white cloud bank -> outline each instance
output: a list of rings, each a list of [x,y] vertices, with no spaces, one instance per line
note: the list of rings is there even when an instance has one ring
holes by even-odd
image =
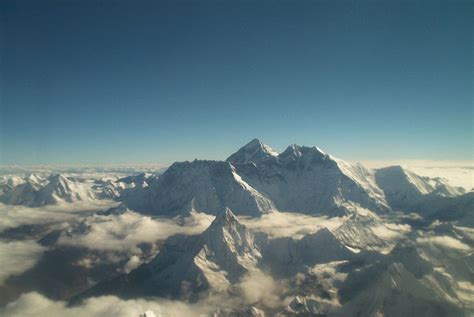
[[[118,203],[110,200],[95,200],[93,201],[69,203],[33,208],[22,206],[7,205],[0,203],[0,231],[5,229],[12,228],[23,225],[45,224],[55,222],[62,222],[75,220],[99,210],[110,208],[118,205]]]
[[[419,238],[418,237],[417,242],[423,244],[433,244],[440,247],[449,248],[458,250],[463,251],[472,251],[472,248],[468,245],[456,239],[449,236],[434,236],[436,237],[423,238]]]
[[[35,265],[45,250],[45,248],[32,241],[20,241],[6,242],[0,241],[0,285],[2,285],[9,276],[21,274]]]
[[[33,208],[0,204],[0,231],[24,225],[47,225],[45,233],[53,229],[68,230],[73,229],[79,224],[85,224],[88,228],[82,232],[71,230],[70,235],[63,232],[55,246],[81,247],[96,251],[112,252],[111,256],[105,258],[109,261],[119,261],[128,256],[128,261],[123,269],[128,272],[140,265],[144,258],[142,258],[143,252],[139,245],[144,242],[153,244],[175,234],[199,234],[208,227],[214,218],[213,216],[201,213],[194,213],[190,216],[179,221],[172,219],[153,218],[130,211],[119,215],[98,215],[93,213],[99,210],[103,210],[116,206],[118,202],[106,201],[95,201],[93,202],[80,202]],[[8,242],[0,240],[0,285],[2,285],[9,276],[21,274],[35,265],[46,249],[33,241],[25,240]],[[93,259],[85,258],[77,264],[89,267],[94,265]],[[156,244],[147,256],[158,253]],[[119,256],[112,256],[113,254],[122,254]]]
[[[189,304],[177,301],[171,301],[162,299],[152,300],[123,300],[113,296],[104,296],[87,299],[84,303],[78,306],[68,307],[65,302],[59,301],[52,301],[37,293],[34,292],[23,295],[19,298],[2,309],[0,307],[0,315],[6,317],[112,317],[138,317],[148,311],[152,312],[158,317],[172,317],[187,316],[191,317],[206,316],[211,312],[207,305],[197,304]]]
[[[273,308],[278,307],[281,303],[280,296],[284,289],[285,288],[280,285],[269,275],[259,270],[255,270],[250,272],[244,276],[238,286],[241,292],[245,304],[250,305],[258,302],[267,307]]]
[[[113,296],[103,296],[90,298],[76,306],[67,306],[67,302],[51,300],[36,292],[22,294],[17,300],[0,309],[0,316],[9,317],[112,317],[137,317],[142,316],[147,312],[146,316],[167,317],[197,317],[210,316],[219,308],[226,310],[239,309],[258,302],[267,307],[281,307],[280,296],[285,289],[284,285],[272,279],[272,277],[256,269],[244,276],[237,286],[239,296],[229,296],[225,294],[216,294],[195,303],[191,303],[175,300],[169,300],[161,298],[147,299],[134,299],[126,300]]]
[[[153,243],[157,241],[164,240],[170,236],[176,234],[198,234],[205,230],[215,217],[201,213],[194,213],[189,217],[185,219],[184,224],[178,224],[176,220],[172,219],[158,219],[145,216],[135,212],[130,211],[119,215],[106,215],[108,216],[95,215],[87,218],[86,221],[90,229],[85,233],[73,233],[69,236],[62,236],[59,240],[57,244],[73,246],[78,246],[96,250],[119,251],[131,252],[135,254],[141,253],[140,249],[137,247],[140,243],[147,242]]]
[[[271,213],[262,215],[260,218],[238,217],[239,221],[250,229],[266,233],[274,238],[289,236],[295,238],[302,238],[304,235],[316,232],[322,228],[327,228],[332,231],[338,228],[346,218],[342,217],[337,217],[329,218],[325,216],[312,216],[298,213],[278,212],[276,211]]]

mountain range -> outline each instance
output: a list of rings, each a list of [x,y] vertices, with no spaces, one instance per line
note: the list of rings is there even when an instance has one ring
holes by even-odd
[[[382,215],[392,210],[416,211],[432,201],[443,201],[444,205],[453,198],[464,194],[464,190],[451,186],[441,179],[434,179],[419,176],[399,166],[371,170],[358,163],[350,163],[334,157],[315,147],[292,145],[279,154],[255,138],[229,157],[226,161],[196,161],[174,163],[150,186],[127,189],[122,199],[130,208],[149,214],[158,215],[181,215],[193,210],[216,214],[225,207],[229,207],[238,215],[258,216],[275,210],[318,215],[338,216],[351,214],[361,207]]]
[[[50,281],[58,287],[46,293],[76,305],[91,297],[114,295],[124,299],[159,298],[213,306],[212,316],[468,316],[474,313],[474,298],[468,290],[474,278],[474,193],[451,185],[443,179],[420,176],[400,166],[370,169],[360,164],[341,160],[315,147],[291,145],[279,153],[255,138],[224,161],[198,160],[174,163],[160,175],[142,173],[104,179],[89,179],[63,174],[16,176],[3,180],[0,187],[0,202],[6,205],[28,206],[31,213],[49,205],[67,206],[72,204],[105,200],[113,202],[112,207],[87,213],[75,219],[7,229],[0,233],[3,239],[34,240],[48,249],[40,265],[14,279],[4,289],[0,284],[0,294],[14,294],[24,283],[28,288],[45,289],[44,283],[38,288],[32,280]],[[273,235],[272,231],[287,226],[297,229],[278,235]],[[194,225],[208,218],[201,230],[188,230]],[[92,241],[98,245],[91,249],[77,241]],[[107,250],[98,247],[107,238],[119,243],[105,243]],[[37,272],[48,272],[47,278]],[[55,281],[55,274],[63,277]],[[128,248],[119,248],[126,242]]]
[[[439,178],[421,177],[399,166],[371,170],[358,163],[350,163],[334,157],[315,147],[292,145],[282,152],[278,153],[255,138],[224,161],[197,160],[173,163],[160,177],[144,173],[107,181],[98,181],[93,185],[70,179],[64,175],[54,174],[44,179],[33,174],[24,179],[18,177],[9,179],[3,186],[0,201],[6,204],[36,206],[94,199],[115,199],[121,201],[132,209],[146,214],[171,216],[185,215],[194,210],[215,215],[227,206],[237,215],[259,216],[276,210],[316,215],[338,216],[352,214],[361,208],[383,215],[391,210],[414,212],[430,209],[430,212],[453,207],[458,201],[467,200],[464,205],[472,203],[472,194],[451,185]]]

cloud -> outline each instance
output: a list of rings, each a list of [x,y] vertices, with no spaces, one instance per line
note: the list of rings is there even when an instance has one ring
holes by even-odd
[[[42,226],[37,230],[29,229],[20,231],[29,239],[38,239],[43,236],[34,236],[38,232],[44,235],[53,230],[59,229],[63,231],[57,242],[50,248],[59,247],[86,248],[93,253],[84,252],[84,257],[74,263],[87,268],[108,263],[123,263],[122,271],[129,272],[158,252],[157,242],[165,239],[174,234],[199,234],[208,227],[215,217],[201,213],[192,213],[189,217],[179,220],[175,219],[153,218],[130,211],[119,215],[99,215],[95,212],[116,206],[118,202],[106,201],[72,203],[33,208],[0,204],[0,231],[25,225]],[[32,241],[0,242],[0,284],[4,282],[9,276],[21,273],[34,266],[42,254],[46,249]],[[150,248],[143,249],[142,243],[150,243]],[[84,224],[84,230],[74,230]],[[30,231],[34,234],[28,237]]]
[[[101,179],[105,178],[114,179],[125,176],[142,173],[148,173],[159,174],[166,170],[167,165],[163,164],[112,164],[108,165],[103,165],[99,166],[91,165],[78,166],[74,165],[36,165],[26,166],[4,165],[0,165],[0,176],[10,177],[13,176],[22,176],[34,173],[41,176],[46,176],[53,173],[60,173],[70,177],[78,177],[92,179]]]
[[[433,160],[387,160],[385,161],[364,161],[363,164],[371,168],[379,168],[388,166],[399,165],[403,166],[418,175],[433,178],[440,177],[446,180],[451,185],[461,187],[468,191],[472,190],[474,187],[474,160],[461,160],[457,161],[439,160],[431,161]]]
[[[137,247],[141,243],[148,242],[153,243],[165,239],[174,234],[198,234],[205,230],[210,224],[215,217],[200,213],[194,213],[189,217],[184,219],[183,224],[174,219],[154,218],[130,211],[119,215],[94,215],[87,218],[83,224],[89,228],[86,232],[73,232],[69,235],[63,235],[58,241],[59,245],[78,246],[96,250],[119,251],[130,252],[134,254],[140,254],[141,250]]]
[[[103,296],[90,298],[76,306],[68,306],[66,302],[51,300],[36,292],[24,293],[19,298],[0,309],[0,316],[9,317],[112,317],[137,317],[142,316],[147,312],[146,316],[167,317],[198,317],[209,316],[218,310],[225,311],[239,310],[257,302],[270,308],[275,307],[281,307],[282,303],[278,298],[283,288],[269,276],[259,271],[253,271],[244,277],[238,285],[240,293],[238,297],[225,294],[214,294],[195,303],[190,303],[177,300],[170,300],[162,298],[133,299],[127,300],[121,299],[115,296]]]
[[[0,316],[11,317],[62,317],[66,316],[71,317],[138,317],[148,311],[152,312],[158,317],[184,316],[195,317],[211,314],[211,309],[208,305],[200,304],[189,304],[178,301],[172,301],[163,299],[149,300],[123,300],[113,296],[104,296],[87,299],[85,302],[78,306],[68,307],[65,302],[59,301],[52,301],[37,293],[34,292],[23,295],[14,302],[10,303],[0,311]]]
[[[324,227],[333,230],[337,229],[346,218],[338,217],[329,218],[325,216],[311,216],[297,213],[279,212],[276,211],[271,213],[262,215],[260,218],[239,217],[239,221],[245,225],[250,229],[257,231],[265,232],[273,238],[289,236],[295,238],[301,238],[307,234],[314,233]]]
[[[250,305],[258,303],[270,308],[274,308],[281,305],[280,296],[279,296],[284,288],[269,275],[259,270],[254,270],[244,276],[238,286],[245,304]]]
[[[468,245],[454,238],[447,236],[434,236],[436,237],[423,238],[419,238],[418,237],[417,242],[423,244],[433,244],[442,247],[454,249],[462,251],[472,251],[472,248]]]
[[[17,275],[33,267],[39,259],[45,250],[45,248],[32,241],[22,241],[6,242],[0,241],[0,285],[2,285],[9,276]]]
[[[126,264],[124,270],[125,273],[129,273],[130,272],[136,268],[141,264],[141,260],[140,259],[137,255],[133,255]]]
[[[95,200],[93,201],[69,203],[33,208],[22,206],[17,206],[7,205],[0,203],[0,231],[10,228],[14,228],[23,225],[29,225],[44,224],[56,222],[63,222],[76,220],[99,210],[106,209],[116,206],[119,203],[107,200]]]
[[[94,212],[118,206],[117,202],[105,200],[94,200],[96,201],[68,203],[34,208],[22,206],[13,206],[0,203],[0,231],[26,225],[51,225],[51,228],[63,229],[81,222],[90,227],[88,231],[81,233],[73,232],[70,236],[62,235],[57,243],[64,245],[84,247],[95,250],[122,251],[137,253],[141,252],[137,245],[143,242],[154,242],[165,239],[174,234],[199,234],[208,227],[215,217],[202,213],[193,213],[187,218],[179,220],[162,218],[154,218],[130,211],[119,215],[98,215]]]
[[[379,224],[371,227],[372,232],[380,238],[384,240],[390,240],[397,239],[403,237],[404,234],[411,231],[411,227],[410,225],[406,225],[390,223],[385,223],[387,224]]]

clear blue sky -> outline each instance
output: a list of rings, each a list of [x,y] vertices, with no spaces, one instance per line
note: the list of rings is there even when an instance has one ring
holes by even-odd
[[[329,152],[348,160],[389,159],[473,159],[473,57],[474,1],[225,1],[94,1],[82,0],[42,1],[4,0],[0,2],[0,80],[0,164],[75,163],[163,163],[196,158],[222,159],[255,136],[281,151],[290,143],[319,146]]]

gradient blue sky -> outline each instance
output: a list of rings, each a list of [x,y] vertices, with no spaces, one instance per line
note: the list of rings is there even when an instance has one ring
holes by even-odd
[[[316,145],[342,158],[353,160],[388,159],[473,159],[473,57],[474,1],[98,1],[77,0],[47,1],[2,0],[0,4],[0,76],[0,164],[80,163],[161,163],[198,158],[222,159],[256,136],[279,151],[292,143]]]

